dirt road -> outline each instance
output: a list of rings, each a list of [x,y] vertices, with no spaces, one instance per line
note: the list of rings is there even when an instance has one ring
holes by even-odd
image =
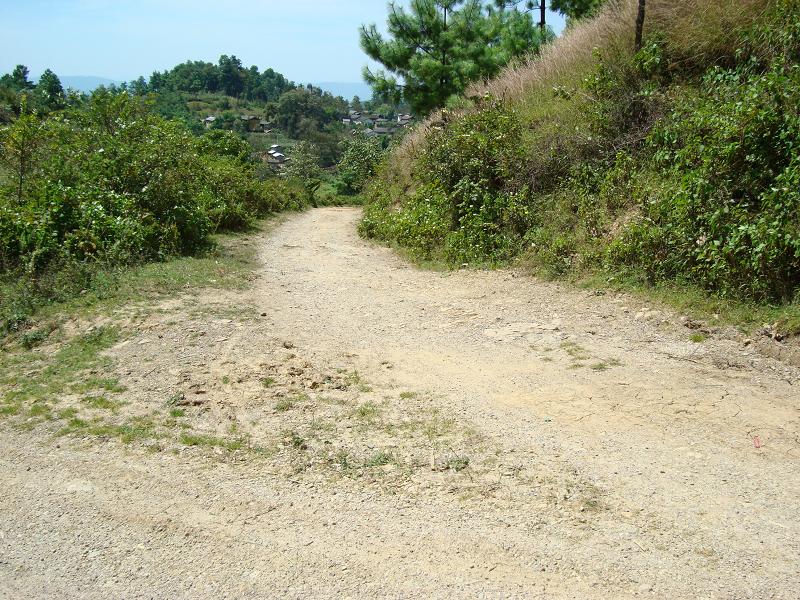
[[[190,449],[160,452],[90,439],[59,439],[7,429],[0,438],[0,598],[408,598],[798,598],[800,592],[800,380],[798,370],[762,356],[723,334],[696,343],[678,318],[622,296],[604,295],[521,277],[512,271],[439,273],[414,269],[387,249],[365,243],[356,236],[357,210],[328,208],[296,215],[258,241],[262,267],[250,290],[183,299],[134,322],[134,336],[111,350],[130,407],[157,407],[176,390],[197,394],[196,419],[210,431],[241,431],[270,452],[219,456]]]

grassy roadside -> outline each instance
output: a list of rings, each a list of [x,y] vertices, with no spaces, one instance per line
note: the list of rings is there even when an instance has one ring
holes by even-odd
[[[203,254],[125,268],[106,269],[101,266],[94,268],[84,287],[79,285],[81,280],[66,278],[53,278],[46,282],[39,282],[40,286],[50,284],[45,295],[36,293],[28,283],[9,279],[0,281],[0,313],[5,337],[0,336],[0,347],[5,348],[16,343],[31,347],[39,337],[42,342],[66,318],[107,316],[120,307],[140,302],[152,302],[168,298],[193,289],[243,289],[252,277],[256,262],[256,250],[252,240],[255,235],[265,232],[284,218],[280,216],[260,223],[253,231],[218,235],[214,237],[212,247]]]
[[[564,277],[552,277],[523,257],[502,263],[478,262],[458,267],[442,258],[422,257],[412,250],[392,241],[365,240],[366,241],[390,248],[405,260],[424,270],[443,273],[461,268],[484,269],[512,268],[521,270],[529,276],[564,283],[578,288],[625,293],[644,301],[684,315],[695,321],[703,321],[712,326],[733,326],[747,336],[766,326],[776,335],[787,338],[800,336],[800,304],[795,303],[775,306],[760,304],[715,296],[689,283],[666,282],[655,285],[649,285],[639,280],[601,272],[590,272],[572,273]]]
[[[158,302],[201,290],[233,290],[245,288],[252,279],[257,265],[256,238],[281,221],[283,216],[259,224],[254,231],[216,236],[213,248],[201,256],[185,257],[123,269],[95,272],[88,287],[75,296],[64,290],[65,300],[37,303],[27,315],[17,320],[0,340],[0,418],[9,419],[15,426],[28,430],[44,425],[58,436],[75,433],[117,438],[125,443],[161,437],[156,424],[156,415],[141,415],[119,419],[114,418],[124,405],[122,395],[126,390],[112,373],[114,365],[104,352],[130,335],[118,321],[119,312],[138,307],[146,311]],[[13,296],[25,292],[25,288],[5,281],[1,290],[3,302],[18,303],[24,300]]]
[[[800,336],[800,304],[770,305],[760,304],[715,296],[695,286],[674,282],[666,282],[654,285],[648,285],[635,280],[598,273],[569,277],[566,281],[572,285],[587,289],[604,290],[622,292],[648,302],[671,310],[686,316],[695,321],[703,321],[713,326],[733,326],[744,334],[749,335],[762,328],[766,327],[779,337],[786,338]]]

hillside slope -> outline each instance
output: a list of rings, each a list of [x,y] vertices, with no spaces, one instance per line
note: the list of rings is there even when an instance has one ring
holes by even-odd
[[[535,60],[509,68],[499,79],[472,88],[469,109],[435,115],[394,152],[371,191],[361,230],[364,235],[398,243],[422,259],[439,258],[454,263],[498,263],[521,255],[539,273],[552,276],[601,273],[608,279],[649,286],[675,282],[701,288],[717,296],[760,303],[797,303],[800,286],[800,67],[800,7],[790,0],[714,0],[710,2],[649,0],[643,49],[634,52],[635,1],[612,1],[597,18],[577,25]]]

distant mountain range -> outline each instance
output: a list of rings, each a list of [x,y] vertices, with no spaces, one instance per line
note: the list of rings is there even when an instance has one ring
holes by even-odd
[[[114,84],[120,84],[120,81],[94,76],[58,76],[65,90],[69,88],[88,93],[101,86],[108,86]]]
[[[358,96],[362,101],[372,99],[372,89],[366,83],[360,82],[322,82],[313,84],[325,91],[329,92],[335,96],[341,96],[350,101],[354,96]]]

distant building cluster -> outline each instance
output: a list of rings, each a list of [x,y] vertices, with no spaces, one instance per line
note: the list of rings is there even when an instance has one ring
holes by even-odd
[[[251,115],[243,115],[239,118],[245,122],[247,130],[250,132],[259,132],[268,133],[270,130],[270,123],[257,116]]]
[[[258,132],[269,133],[272,131],[270,122],[266,121],[255,115],[242,115],[238,118],[245,124],[245,128],[250,132]],[[205,118],[202,121],[206,129],[210,129],[218,119],[218,117],[212,115]]]
[[[412,125],[415,120],[412,114],[399,114],[393,120],[375,113],[363,113],[359,111],[351,110],[347,117],[343,118],[342,122],[345,126],[362,128],[367,135],[375,136],[386,135],[391,136]],[[245,125],[245,129],[250,132],[272,133],[272,123],[254,115],[242,115],[238,117]],[[206,130],[212,128],[219,117],[211,115],[201,119]]]
[[[348,115],[343,120],[343,124],[349,127],[363,127],[368,135],[376,136],[383,135],[394,135],[403,129],[413,124],[414,118],[411,114],[402,114],[397,116],[394,120],[386,118],[380,115],[351,110]]]
[[[281,167],[291,160],[290,158],[286,157],[283,146],[274,143],[266,153],[265,161],[266,163],[276,167]]]

